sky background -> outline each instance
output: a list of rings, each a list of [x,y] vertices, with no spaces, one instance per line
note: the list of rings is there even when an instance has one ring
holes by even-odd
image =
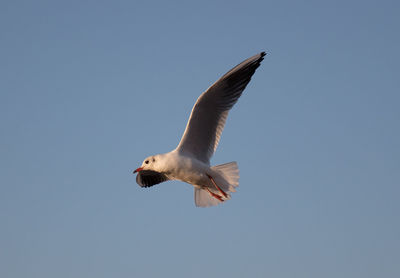
[[[37,1],[2,0],[0,7],[0,278],[129,277],[400,277],[400,90],[400,34],[400,1]],[[224,73],[243,60],[261,51],[268,54],[239,101],[231,111],[212,165],[238,160],[241,175],[240,186],[229,201],[217,207],[195,208],[192,187],[181,182],[169,182],[147,189],[138,186],[132,173],[148,155],[171,151],[179,142],[192,107],[198,96]]]

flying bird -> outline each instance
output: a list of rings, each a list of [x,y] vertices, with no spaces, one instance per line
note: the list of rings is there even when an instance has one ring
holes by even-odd
[[[218,145],[229,111],[238,100],[253,75],[263,59],[266,52],[262,52],[247,59],[229,71],[204,92],[198,98],[191,112],[186,128],[179,144],[175,149],[167,153],[150,156],[145,159],[140,167],[132,172],[137,173],[136,182],[142,187],[149,187],[170,180],[179,180],[194,186],[194,197],[196,206],[201,207],[213,206],[230,199],[230,192],[236,192],[235,188],[239,185],[239,170],[236,162],[231,162],[220,165],[210,166],[210,160]]]

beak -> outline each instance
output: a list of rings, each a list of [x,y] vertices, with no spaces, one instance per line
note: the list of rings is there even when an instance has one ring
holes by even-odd
[[[137,169],[133,171],[134,174],[139,172],[143,170],[143,167],[141,167],[137,168]]]

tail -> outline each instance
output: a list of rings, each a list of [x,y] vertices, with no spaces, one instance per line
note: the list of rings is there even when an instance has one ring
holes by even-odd
[[[225,164],[217,165],[210,168],[214,173],[213,177],[217,185],[227,194],[227,198],[223,197],[223,201],[231,199],[229,193],[233,192],[237,192],[235,188],[239,186],[239,171],[238,166],[236,162],[230,162]],[[195,202],[196,206],[201,207],[215,206],[222,202],[216,198],[211,195],[206,189],[199,188],[195,188]],[[220,192],[215,188],[209,188],[213,193],[220,194]]]

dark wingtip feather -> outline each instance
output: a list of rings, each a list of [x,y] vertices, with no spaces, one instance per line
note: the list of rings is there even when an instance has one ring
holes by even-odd
[[[265,57],[267,53],[264,51],[259,54],[260,56],[260,57],[257,61],[258,63],[258,67],[264,59],[264,55]]]
[[[256,61],[259,63],[261,63],[264,59],[264,55],[265,57],[267,53],[264,51],[259,54],[260,56],[260,58]]]
[[[139,186],[144,187],[150,187],[157,184],[161,183],[168,180],[168,179],[164,174],[149,170],[143,170],[139,172],[136,178],[136,182],[137,182]]]

